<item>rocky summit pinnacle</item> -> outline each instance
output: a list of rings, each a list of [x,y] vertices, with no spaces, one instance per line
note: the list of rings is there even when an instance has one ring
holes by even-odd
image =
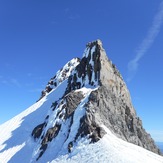
[[[79,138],[88,137],[92,142],[96,142],[102,138],[106,133],[104,129],[100,126],[103,124],[113,132],[117,136],[124,140],[145,148],[159,154],[159,151],[150,135],[145,130],[142,125],[142,121],[137,116],[135,110],[132,105],[129,92],[123,79],[116,67],[108,58],[100,40],[87,43],[82,59],[74,59],[67,64],[59,71],[55,77],[51,79],[46,88],[43,92],[50,92],[58,85],[67,79],[67,84],[64,95],[52,103],[52,111],[56,112],[53,118],[54,124],[49,126],[49,117],[52,121],[51,115],[53,115],[52,113],[48,114],[43,123],[35,127],[32,133],[34,138],[41,138],[40,149],[40,153],[37,158],[38,159],[42,156],[50,143],[54,139],[59,139],[60,133],[62,132],[62,128],[67,128],[63,142],[67,147],[69,152]],[[77,116],[76,113],[80,107],[85,108],[82,114]],[[75,122],[78,123],[76,131],[72,131],[72,127]],[[84,88],[87,93],[82,93]],[[81,106],[82,100],[84,102]]]
[[[22,161],[20,155],[25,155],[28,151],[28,156],[22,159],[25,163],[44,162],[49,162],[61,156],[73,157],[77,150],[83,149],[82,142],[86,142],[86,144],[90,145],[98,143],[106,136],[110,136],[109,140],[115,140],[109,133],[112,133],[116,137],[116,142],[120,140],[126,143],[127,142],[137,145],[155,153],[160,155],[160,150],[158,149],[150,135],[144,130],[141,119],[137,115],[131,101],[130,94],[124,81],[120,73],[116,67],[108,57],[104,49],[100,40],[96,40],[87,44],[85,50],[81,59],[75,58],[70,61],[52,77],[42,92],[39,100],[35,104],[19,115],[0,127],[2,130],[7,126],[12,126],[12,124],[17,124],[17,126],[9,127],[8,132],[4,132],[6,136],[1,140],[0,138],[0,151],[8,152],[9,157],[6,157],[6,153],[2,154],[3,161],[20,162]],[[122,149],[121,143],[117,145],[117,144],[110,143],[114,150],[113,151],[117,154],[114,148],[119,145]],[[18,141],[17,137],[22,137]],[[7,142],[8,146],[3,145]],[[13,135],[11,139],[9,135]],[[112,152],[111,147],[109,152]]]

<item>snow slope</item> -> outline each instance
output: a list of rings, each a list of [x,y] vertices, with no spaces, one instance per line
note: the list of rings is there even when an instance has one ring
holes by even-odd
[[[76,109],[74,113],[74,117],[75,121],[73,122],[71,126],[71,130],[68,132],[69,127],[70,125],[71,119],[64,120],[55,118],[58,111],[62,106],[62,105],[56,109],[54,113],[51,113],[50,117],[49,118],[49,122],[47,123],[47,127],[44,129],[49,128],[55,126],[56,122],[58,124],[61,124],[61,130],[58,134],[56,138],[52,140],[50,144],[48,144],[48,147],[45,152],[42,156],[43,157],[39,158],[38,162],[42,163],[45,162],[52,161],[52,160],[60,155],[63,155],[67,153],[67,147],[69,143],[69,142],[73,141],[77,133],[80,123],[80,118],[84,116],[85,112],[85,108],[84,106],[87,102],[89,95],[94,89],[86,88],[82,88],[76,92],[80,92],[79,91],[83,93],[84,97],[83,99]],[[32,157],[30,161],[32,163],[34,163],[37,159],[40,153],[41,144],[39,142],[38,145],[34,148]],[[40,142],[41,140],[41,139],[37,141]],[[52,117],[54,118],[51,118]]]
[[[1,135],[0,136],[0,162],[6,163],[12,158],[13,162],[19,160],[21,161],[20,155],[22,155],[24,161],[22,162],[29,162],[33,152],[33,148],[35,147],[35,143],[32,137],[31,138],[31,133],[34,127],[41,123],[42,123],[42,121],[46,116],[48,111],[51,106],[53,101],[56,100],[61,97],[65,89],[67,84],[65,80],[64,82],[53,91],[49,94],[20,114],[0,126]],[[23,154],[27,154],[26,158]]]
[[[102,126],[107,132],[107,133],[101,140],[96,143],[92,144],[87,144],[90,142],[89,141],[85,139],[81,139],[75,149],[73,149],[72,153],[68,155],[62,155],[60,156],[56,159],[51,162],[52,163],[91,163],[100,163],[98,162],[105,163],[163,163],[163,157],[160,156],[152,152],[145,150],[145,149],[135,145],[122,140],[118,138],[114,135],[104,126]]]
[[[37,161],[40,163],[50,162],[53,163],[74,163],[78,162],[83,163],[90,162],[95,163],[99,162],[120,163],[163,163],[163,157],[160,156],[144,149],[135,145],[129,143],[118,138],[114,135],[103,125],[100,127],[103,127],[107,133],[101,140],[93,144],[89,144],[89,140],[87,138],[83,138],[78,141],[70,154],[67,154],[67,144],[62,142],[63,137],[60,137],[61,139],[53,141],[50,145],[45,153],[42,158]],[[52,100],[57,99],[61,94],[60,90],[65,89],[66,81],[60,85],[62,86],[57,89],[23,112],[14,118],[0,126],[1,135],[0,138],[0,162],[4,163],[11,162],[9,163],[24,162],[22,163],[36,162],[34,158],[34,153],[37,153],[37,144],[31,136],[31,132],[34,126],[40,123],[40,120],[45,117],[47,113],[47,109],[44,109],[50,107]],[[84,88],[76,91],[82,91],[85,96],[84,100],[79,105],[75,112],[76,120],[72,125],[72,130],[71,135],[69,139],[73,138],[78,127],[79,123],[79,119],[84,113],[83,105],[85,104],[90,93],[94,89],[88,88]],[[66,129],[66,125],[63,129],[63,134]],[[71,140],[67,140],[68,143]],[[57,149],[60,148],[60,150]]]
[[[36,146],[36,143],[31,135],[33,129],[44,120],[48,113],[50,109],[53,102],[59,100],[63,95],[66,89],[67,85],[67,79],[70,75],[72,70],[78,65],[78,61],[77,59],[73,59],[65,65],[61,70],[57,72],[55,79],[54,79],[57,84],[55,88],[49,93],[46,93],[46,94],[43,98],[27,109],[15,117],[0,126],[0,163],[5,163],[10,162],[14,163],[19,161],[25,163],[29,163],[31,159],[33,154],[33,150]],[[63,72],[67,72],[65,76]]]
[[[75,146],[70,154],[66,154],[66,148],[63,147],[55,160],[54,157],[55,153],[59,145],[58,143],[56,147],[56,142],[54,141],[50,146],[43,157],[38,162],[42,163],[45,162],[58,163],[56,162],[63,163],[90,162],[94,163],[98,162],[121,163],[163,163],[163,157],[146,150],[142,148],[124,141],[118,138],[114,135],[104,126],[102,126],[108,133],[98,142],[93,144],[89,144],[89,139],[83,138],[77,142],[76,146]],[[22,161],[26,163],[30,162],[30,158],[31,158],[34,151],[33,149],[36,149],[36,144],[31,137],[31,131],[36,124],[40,123],[38,117],[36,116],[43,117],[47,114],[45,107],[49,107],[51,103],[46,101],[46,106],[43,105],[48,98],[53,99],[58,93],[56,89],[56,93],[52,93],[45,97],[37,103],[32,106],[25,111],[9,121],[2,125],[0,127],[1,134],[0,139],[0,162],[6,163],[9,162],[13,163]],[[81,116],[83,113],[82,106],[87,97],[91,90],[89,89],[83,88],[83,92],[87,95],[76,111],[76,118]],[[78,125],[78,120],[73,125],[72,130],[76,129]],[[75,131],[71,132],[71,133],[75,135]],[[35,121],[31,121],[34,117]],[[55,152],[49,152],[52,151],[53,148]],[[34,161],[31,160],[31,162],[36,162]]]

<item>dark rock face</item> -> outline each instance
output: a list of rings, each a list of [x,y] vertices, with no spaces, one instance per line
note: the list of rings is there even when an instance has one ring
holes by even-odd
[[[43,123],[35,127],[33,131],[32,130],[32,135],[35,139],[40,137],[42,133],[43,128],[45,125],[45,123]]]
[[[72,117],[72,115],[79,104],[80,104],[81,100],[82,98],[83,100],[83,94],[80,92],[73,92],[69,93],[65,98],[66,102],[66,113],[65,117],[66,119],[70,117],[71,115]]]
[[[50,92],[65,80],[69,77],[69,72],[70,74],[73,70],[73,66],[79,64],[80,60],[79,58],[75,58],[73,59],[67,63],[64,67],[60,69],[54,77],[52,77],[48,83],[45,88],[41,93],[41,96],[38,101],[44,97],[44,96]]]
[[[85,116],[84,117],[80,119],[80,126],[78,130],[78,132],[75,139],[77,139],[79,136],[84,137],[87,135],[89,135],[89,139],[90,138],[92,143],[95,143],[96,142],[106,134],[105,130],[96,123],[94,115],[91,114],[87,112]]]
[[[53,127],[48,129],[46,134],[43,140],[42,141],[42,145],[46,144],[50,141],[52,141],[52,139],[56,137],[61,127],[61,125],[59,124],[57,124]]]
[[[40,150],[39,157],[38,155],[37,160],[41,157],[47,148],[48,147],[48,143],[52,141],[58,134],[60,130],[61,126],[60,124],[57,124],[53,127],[48,129],[44,137],[43,135],[42,138]],[[39,137],[41,134],[40,132],[40,134]]]
[[[77,66],[74,72],[75,73],[71,75],[68,80],[68,85],[65,94],[66,94],[72,91],[73,90],[80,89],[80,88],[85,86],[88,84],[94,86],[92,85],[96,85],[97,87],[98,83],[100,86],[100,77],[101,63],[100,58],[101,54],[100,51],[102,47],[101,46],[99,43],[99,41],[97,41],[87,44],[87,48],[85,54],[78,65]],[[97,82],[96,84],[94,83]]]
[[[74,139],[67,144],[67,147],[69,154],[72,150],[74,145],[78,139],[82,137],[86,137],[90,139],[92,144],[101,139],[106,133],[104,129],[100,126],[103,124],[108,128],[116,135],[120,138],[131,143],[138,145],[158,154],[161,154],[150,135],[146,132],[139,117],[137,117],[136,112],[131,102],[130,95],[126,85],[121,75],[115,65],[108,59],[104,49],[103,49],[101,41],[98,40],[87,44],[84,54],[82,59],[77,59],[77,64],[72,70],[71,66],[75,62],[70,62],[53,77],[49,82],[46,88],[43,93],[43,96],[59,85],[61,82],[67,79],[67,87],[63,96],[57,101],[53,101],[51,108],[52,112],[56,112],[55,120],[60,120],[52,126],[48,128],[47,126],[50,115],[46,117],[44,122],[33,129],[32,136],[35,138],[40,138],[41,136],[40,152],[37,159],[41,157],[47,148],[49,143],[58,136],[62,129],[63,121],[69,123],[65,134],[65,138],[64,143],[68,140],[71,129],[73,122],[77,120],[74,118],[74,113],[84,98],[84,93],[79,89],[83,87],[89,88],[96,89],[89,94],[88,101],[82,106],[85,110],[84,116],[80,117],[80,124]]]

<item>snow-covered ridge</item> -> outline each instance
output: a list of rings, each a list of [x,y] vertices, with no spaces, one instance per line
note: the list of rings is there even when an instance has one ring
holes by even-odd
[[[22,162],[23,159],[23,163],[29,163],[31,158],[32,158],[32,154],[34,149],[37,144],[34,140],[31,134],[32,134],[33,129],[39,124],[41,124],[46,117],[49,109],[50,109],[53,102],[59,100],[60,97],[62,97],[65,91],[67,85],[67,81],[65,80],[53,90],[50,93],[45,96],[40,100],[30,107],[18,115],[0,126],[1,135],[0,136],[0,163],[5,163],[12,162],[10,163],[21,162]]]
[[[89,144],[89,141],[85,139],[81,139],[77,144],[75,148],[72,150],[71,154],[68,154],[62,155],[50,162],[48,163],[75,163],[79,162],[84,163],[96,163],[100,162],[105,163],[152,163],[163,163],[163,157],[146,150],[140,147],[122,140],[118,138],[113,134],[108,129],[105,125],[100,126],[103,127],[107,133],[103,138],[96,143],[92,144]]]
[[[89,95],[94,89],[86,88],[81,88],[76,91],[76,95],[70,96],[73,94],[69,94],[64,97],[64,98],[54,102],[46,117],[44,122],[42,124],[35,127],[32,134],[35,138],[35,141],[39,143],[38,144],[34,150],[32,157],[31,162],[35,162],[36,160],[42,162],[46,162],[46,156],[49,152],[47,151],[52,150],[56,152],[53,152],[53,158],[58,156],[60,154],[64,154],[68,153],[68,148],[69,144],[73,144],[74,148],[76,143],[77,138],[76,135],[77,135],[80,124],[80,119],[84,116],[86,111],[85,108],[85,104],[87,103]],[[75,107],[69,108],[70,107],[68,103],[71,101],[73,102]],[[74,98],[78,97],[78,101],[73,101],[74,96]],[[52,145],[53,149],[50,149]]]
[[[1,129],[2,133],[0,137],[0,162],[6,163],[10,160],[16,161],[20,159],[21,162],[21,158],[16,159],[18,158],[17,157],[16,153],[21,151],[22,152],[26,151],[29,155],[29,156],[24,159],[23,158],[24,162],[29,162],[32,156],[33,150],[35,144],[32,139],[31,134],[32,134],[32,130],[46,118],[48,113],[51,108],[52,104],[54,101],[58,101],[63,95],[66,89],[67,85],[67,79],[71,74],[71,73],[79,63],[79,58],[75,58],[70,61],[60,70],[56,73],[56,74],[50,81],[46,87],[46,89],[42,92],[42,96],[39,101],[15,117],[0,126],[0,131]]]
[[[74,58],[66,64],[65,65],[64,67],[59,70],[53,78],[51,78],[51,79],[46,86],[45,90],[42,91],[42,93],[41,98],[45,96],[47,94],[52,90],[55,88],[68,78],[71,74],[71,73],[76,67],[80,62],[80,59],[78,58]]]

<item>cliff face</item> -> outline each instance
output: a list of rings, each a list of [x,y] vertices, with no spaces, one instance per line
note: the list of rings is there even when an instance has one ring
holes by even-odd
[[[51,109],[43,122],[34,128],[32,134],[34,138],[39,140],[38,151],[36,155],[36,160],[40,159],[52,141],[61,144],[57,150],[62,151],[62,148],[67,148],[67,152],[71,152],[77,141],[82,138],[86,138],[90,140],[90,142],[96,142],[102,138],[106,133],[104,129],[100,126],[104,125],[112,131],[115,135],[124,140],[140,146],[153,152],[160,154],[160,152],[150,135],[145,130],[142,125],[142,121],[137,116],[135,110],[132,105],[129,92],[121,75],[114,64],[108,59],[104,49],[100,40],[98,40],[87,44],[86,49],[81,60],[79,59],[75,59],[68,63],[64,68],[59,71],[55,77],[51,79],[46,88],[43,92],[42,97],[47,93],[51,92],[56,87],[64,82],[66,85],[63,95],[57,100],[52,103]]]
[[[80,63],[76,68],[74,75],[70,79],[77,77],[77,81],[71,82],[69,80],[68,86],[68,90],[71,91],[70,87],[73,86],[73,89],[78,89],[78,86],[74,87],[75,83],[76,84],[83,87],[89,84],[94,87],[99,86],[97,90],[91,92],[87,105],[86,116],[81,120],[81,124],[78,132],[84,132],[86,135],[92,133],[96,135],[91,136],[96,140],[92,140],[94,141],[98,140],[105,132],[100,128],[100,124],[104,124],[110,129],[119,137],[127,141],[135,144],[145,148],[156,153],[159,153],[159,151],[150,135],[146,132],[142,125],[142,122],[138,116],[137,118],[136,112],[132,105],[129,92],[125,83],[120,73],[117,69],[115,65],[108,59],[104,49],[103,49],[101,40],[98,40],[94,42],[88,43],[82,59]],[[80,128],[84,125],[83,129]],[[85,127],[88,125],[90,127]]]

